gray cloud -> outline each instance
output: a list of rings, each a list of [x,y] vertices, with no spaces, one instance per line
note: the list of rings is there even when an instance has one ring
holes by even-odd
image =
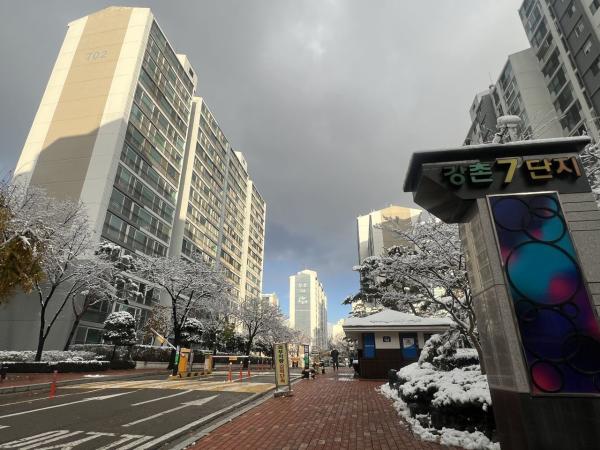
[[[517,13],[520,1],[472,0],[374,1],[220,1],[145,2],[153,11],[177,51],[187,54],[199,73],[199,94],[204,96],[232,144],[246,155],[251,173],[268,204],[267,258],[308,259],[305,264],[332,272],[349,270],[356,260],[355,216],[392,203],[410,203],[410,198],[401,192],[406,163],[413,150],[460,144],[468,128],[468,108],[475,93],[496,79],[508,53],[528,47]],[[2,57],[0,97],[0,170],[12,169],[22,147],[69,21],[111,4],[105,1],[67,1],[37,2],[20,0],[0,2],[0,53]]]

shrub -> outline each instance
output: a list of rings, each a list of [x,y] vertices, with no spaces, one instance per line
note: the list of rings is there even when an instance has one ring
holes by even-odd
[[[97,353],[89,351],[76,350],[74,351],[43,351],[42,358],[43,362],[62,361],[89,361],[97,359]],[[34,361],[36,352],[34,351],[0,351],[0,362],[21,362]]]
[[[8,373],[51,373],[55,370],[61,373],[72,372],[80,372],[103,371],[109,369],[109,363],[106,361],[56,361],[50,362],[46,361],[38,362],[33,361],[19,362],[2,362],[1,365],[8,367]]]
[[[131,347],[131,357],[134,361],[155,362],[169,362],[170,358],[171,350],[169,347],[157,347],[145,345],[135,345]],[[71,348],[76,350],[90,352],[105,359],[110,359],[114,348],[112,345],[104,344],[81,344],[77,345],[71,345]],[[127,347],[118,347],[115,357],[116,360],[126,360],[129,350]]]

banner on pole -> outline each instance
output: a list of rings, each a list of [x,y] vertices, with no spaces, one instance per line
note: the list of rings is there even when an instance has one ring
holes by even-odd
[[[276,384],[277,388],[284,386],[290,386],[289,372],[288,349],[287,343],[280,343],[274,344],[275,366],[275,372]]]

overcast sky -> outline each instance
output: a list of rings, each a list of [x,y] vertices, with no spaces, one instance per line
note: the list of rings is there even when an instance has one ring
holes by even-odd
[[[410,197],[401,192],[407,161],[413,151],[461,144],[469,126],[468,110],[474,95],[496,80],[508,54],[529,47],[517,12],[522,0],[428,0],[356,1],[322,0],[218,1],[128,1],[127,6],[149,6],[177,52],[187,54],[199,76],[198,94],[204,97],[232,145],[245,154],[253,179],[267,202],[267,214],[264,292],[277,291],[285,313],[288,309],[288,276],[306,267],[318,271],[329,299],[329,322],[335,322],[348,313],[339,303],[359,287],[351,268],[357,261],[356,216],[392,203],[411,206]],[[0,1],[0,171],[4,173],[14,168],[70,21],[115,3],[104,1]]]

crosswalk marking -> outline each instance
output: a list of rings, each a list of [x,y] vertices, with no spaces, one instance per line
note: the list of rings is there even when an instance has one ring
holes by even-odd
[[[108,440],[112,441],[101,447],[95,447],[99,450],[106,450],[118,448],[120,450],[137,449],[141,444],[155,438],[152,436],[129,434],[120,434],[106,432],[55,430],[22,438],[9,442],[0,445],[0,449],[4,449],[17,448],[21,450],[31,450],[68,449],[77,448],[90,441],[96,439],[102,440],[105,442]],[[75,437],[75,440],[69,439]]]
[[[251,393],[261,393],[273,388],[273,383],[245,382],[241,383],[237,382],[207,381],[197,381],[193,380],[187,381],[152,380],[150,381],[124,381],[104,382],[94,383],[94,387],[98,389],[150,389],[173,390],[205,391]],[[87,385],[83,384],[79,385],[64,386],[63,389],[80,389]]]
[[[0,425],[0,431],[2,429],[9,428],[9,426],[4,425]]]

